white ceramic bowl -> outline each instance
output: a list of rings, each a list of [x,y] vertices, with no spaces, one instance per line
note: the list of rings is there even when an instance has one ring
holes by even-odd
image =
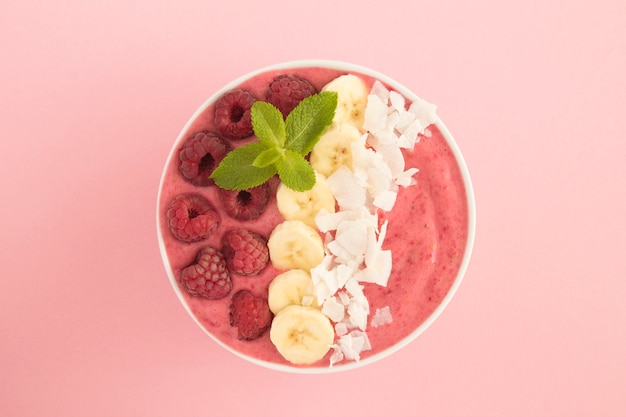
[[[234,354],[246,360],[259,365],[276,370],[297,373],[328,373],[349,370],[372,363],[388,356],[412,342],[434,322],[451,300],[462,281],[470,260],[474,240],[476,224],[474,195],[469,172],[458,146],[451,134],[442,121],[438,119],[435,123],[447,142],[456,159],[464,184],[467,201],[468,216],[467,220],[468,228],[463,257],[455,279],[444,298],[434,310],[415,330],[392,346],[380,352],[356,362],[349,362],[331,367],[326,366],[314,367],[300,367],[274,363],[252,357],[233,349],[221,341],[203,326],[190,308],[172,271],[168,256],[161,226],[164,214],[161,203],[166,170],[176,156],[178,148],[186,138],[194,121],[224,93],[236,87],[250,78],[268,71],[287,69],[314,67],[320,67],[337,70],[360,73],[377,79],[403,95],[409,100],[414,101],[418,96],[395,80],[374,70],[350,63],[326,60],[302,60],[282,63],[258,69],[234,80],[213,94],[191,117],[176,140],[167,159],[159,187],[157,207],[157,231],[159,244],[166,271],[172,286],[186,310],[201,328],[216,342]]]

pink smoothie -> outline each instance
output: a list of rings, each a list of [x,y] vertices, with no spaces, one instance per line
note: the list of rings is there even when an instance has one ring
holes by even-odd
[[[392,250],[393,268],[387,287],[366,283],[364,290],[370,304],[371,317],[377,308],[389,306],[393,321],[378,327],[368,326],[367,331],[372,349],[361,353],[361,360],[382,352],[406,338],[428,319],[451,289],[461,266],[468,238],[468,207],[465,187],[459,166],[450,147],[437,127],[433,124],[428,128],[429,136],[422,136],[413,151],[405,152],[406,168],[415,167],[420,170],[415,176],[417,184],[400,190],[397,201],[392,211],[384,215],[389,222],[384,248]],[[230,295],[220,300],[209,300],[189,295],[177,282],[180,271],[193,262],[199,248],[208,245],[219,248],[223,233],[233,227],[245,227],[267,238],[275,226],[283,221],[275,205],[276,178],[271,180],[272,197],[266,211],[254,221],[237,221],[222,213],[219,229],[207,240],[190,244],[179,241],[173,237],[167,226],[165,215],[169,203],[177,195],[189,192],[199,193],[205,197],[220,211],[221,206],[216,187],[197,187],[187,182],[178,172],[178,152],[182,144],[191,134],[203,130],[216,131],[213,125],[213,104],[196,114],[179,138],[166,165],[159,194],[158,209],[159,232],[166,265],[175,287],[185,306],[201,327],[221,343],[240,353],[261,361],[292,366],[277,351],[269,339],[269,331],[253,341],[237,340],[237,329],[229,325]],[[307,79],[318,89],[334,78],[347,72],[323,68],[297,68],[289,70],[282,69],[259,74],[241,83],[238,87],[249,91],[262,101],[268,84],[277,74],[294,73]],[[249,289],[256,295],[266,297],[269,283],[280,272],[269,264],[258,276],[248,277],[231,274],[233,284],[232,295],[240,289]],[[312,367],[329,367],[328,356]],[[230,141],[231,147],[237,147],[252,140]],[[374,79],[359,73],[371,86]],[[353,362],[343,361],[333,366],[339,367]]]

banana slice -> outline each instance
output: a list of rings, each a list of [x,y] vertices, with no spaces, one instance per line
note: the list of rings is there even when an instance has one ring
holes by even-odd
[[[313,283],[310,275],[307,271],[300,269],[292,269],[276,276],[269,284],[268,293],[268,302],[270,310],[277,315],[281,310],[290,305],[305,305],[314,307],[318,307],[314,293]]]
[[[327,177],[336,171],[340,166],[346,166],[351,169],[353,164],[352,144],[360,139],[361,133],[354,125],[348,124],[337,124],[326,130],[314,147],[310,155],[310,163],[314,170]]]
[[[363,123],[365,110],[367,103],[369,91],[366,84],[360,77],[350,74],[345,74],[334,79],[324,86],[320,91],[335,91],[338,95],[338,102],[333,122],[352,124],[361,130]]]
[[[311,364],[317,362],[326,355],[334,341],[334,329],[329,319],[317,308],[295,305],[290,305],[281,310],[273,319],[270,331],[270,339],[280,354],[293,364]]]
[[[323,260],[325,253],[322,239],[317,231],[300,220],[286,220],[275,227],[268,239],[267,246],[268,246],[270,259],[274,267],[279,270],[302,269],[308,271],[319,264]]]
[[[316,180],[315,185],[309,190],[301,192],[295,191],[286,186],[282,182],[278,187],[276,197],[278,210],[286,220],[299,220],[311,227],[317,229],[315,218],[321,209],[325,209],[329,213],[335,213],[335,198],[324,176],[316,172],[315,176]]]

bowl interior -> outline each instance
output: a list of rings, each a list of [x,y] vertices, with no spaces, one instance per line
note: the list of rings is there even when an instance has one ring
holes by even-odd
[[[467,211],[467,236],[461,262],[455,277],[449,289],[437,306],[420,325],[406,336],[393,345],[373,355],[360,360],[343,364],[339,366],[300,367],[270,362],[242,353],[226,344],[209,331],[198,318],[179,285],[171,264],[162,228],[164,215],[162,207],[162,200],[167,180],[168,169],[177,156],[177,150],[189,133],[195,121],[220,97],[227,91],[231,90],[252,77],[269,71],[316,67],[359,73],[379,80],[411,101],[417,100],[419,96],[395,80],[374,70],[361,66],[344,62],[324,60],[302,60],[281,63],[256,70],[234,80],[217,91],[200,106],[180,132],[167,158],[160,182],[157,199],[157,235],[163,262],[171,284],[181,302],[194,321],[217,343],[234,354],[250,362],[269,368],[281,371],[299,373],[325,373],[341,371],[357,368],[379,360],[399,350],[414,340],[430,326],[447,306],[461,283],[469,264],[474,241],[476,223],[474,194],[469,172],[460,150],[451,133],[440,119],[436,120],[435,124],[452,152],[461,176],[465,192]]]

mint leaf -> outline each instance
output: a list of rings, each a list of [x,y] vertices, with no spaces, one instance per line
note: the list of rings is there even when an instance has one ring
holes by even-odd
[[[285,158],[277,161],[275,165],[280,179],[286,186],[296,191],[305,191],[311,189],[315,183],[315,174],[312,167],[304,157],[299,153],[295,151],[287,149],[285,152]]]
[[[258,139],[262,143],[268,148],[277,147],[281,148],[285,145],[286,134],[285,123],[281,112],[272,104],[260,101],[256,101],[251,108],[251,120],[254,132]]]
[[[279,159],[284,158],[284,151],[282,151],[277,147],[274,147],[263,150],[254,160],[252,164],[256,167],[261,168],[269,166],[277,162]]]
[[[305,157],[311,151],[323,132],[332,122],[337,105],[337,92],[323,92],[305,98],[285,119],[277,108],[266,102],[257,101],[252,105],[251,112],[253,129],[258,141],[240,147],[228,153],[211,175],[217,186],[230,190],[245,190],[262,184],[277,173],[284,184],[295,191],[305,191],[312,188],[315,183],[315,172]]]
[[[303,99],[291,113],[289,113],[285,121],[286,125],[286,140],[283,147],[299,153],[304,156],[311,151],[323,132],[332,122],[337,105],[337,92],[322,92]]]
[[[264,145],[260,142],[253,142],[233,150],[226,155],[211,175],[217,186],[229,190],[243,190],[263,184],[277,172],[276,167],[272,165],[261,167],[254,166],[254,161],[265,149]]]

